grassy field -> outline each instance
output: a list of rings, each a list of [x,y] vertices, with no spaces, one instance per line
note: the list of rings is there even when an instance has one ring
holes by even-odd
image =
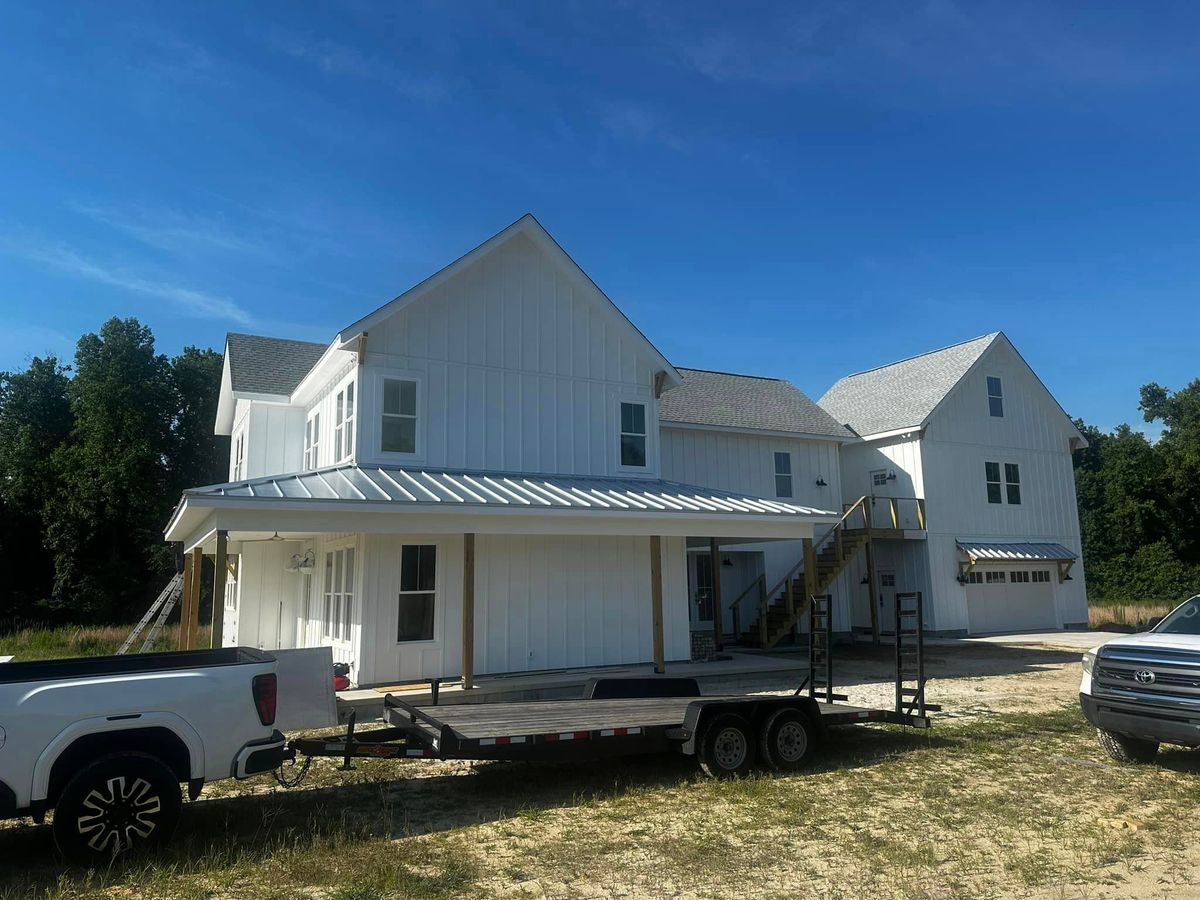
[[[18,660],[46,659],[113,654],[130,633],[133,625],[99,626],[49,628],[36,626],[20,628],[0,634],[0,655],[12,655]],[[159,651],[177,649],[179,626],[171,625],[164,629],[153,649]],[[208,646],[210,628],[202,627],[199,631],[199,646]],[[138,638],[134,650],[140,649],[142,638]]]

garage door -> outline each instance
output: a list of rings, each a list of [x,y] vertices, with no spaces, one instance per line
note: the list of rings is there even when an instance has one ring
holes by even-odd
[[[1055,612],[1053,583],[1050,570],[1033,568],[1025,569],[1004,569],[980,568],[969,573],[966,588],[968,608],[969,631],[973,634],[1050,629],[1057,628]]]

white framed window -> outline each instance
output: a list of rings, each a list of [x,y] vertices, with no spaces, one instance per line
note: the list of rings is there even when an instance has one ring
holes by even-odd
[[[319,461],[320,427],[320,411],[316,411],[306,420],[304,442],[303,465],[306,470],[317,468]]]
[[[354,453],[355,431],[355,383],[352,379],[336,393],[334,407],[334,462],[340,462],[351,457]]]
[[[324,639],[336,641],[349,641],[351,637],[351,628],[355,590],[355,548],[351,546],[325,552],[325,559],[321,614],[321,634]]]
[[[1019,465],[1015,463],[1004,463],[1006,496],[1007,502],[1012,505],[1021,505],[1021,494]]]
[[[988,503],[994,504],[998,504],[1002,503],[1002,486],[1000,470],[1000,465],[998,462],[988,461],[985,464],[985,475]]]
[[[240,481],[244,477],[245,471],[245,431],[241,431],[235,439],[234,454],[233,475],[231,480],[236,481]]]
[[[436,602],[437,545],[402,545],[401,554],[400,589],[398,597],[397,633],[396,639],[398,643],[433,640]]]
[[[642,468],[647,467],[647,446],[646,407],[644,403],[623,401],[620,405],[620,463],[621,467]]]
[[[793,481],[791,459],[791,453],[776,451],[774,455],[775,489],[776,496],[782,498],[793,498]]]
[[[1010,583],[1016,584],[1021,583],[1030,583],[1031,579],[1031,574],[1029,571],[1019,570],[1013,570],[1009,574]]]
[[[997,376],[987,376],[986,378],[989,412],[991,417],[1004,417],[1004,408],[1002,382],[1001,378]]]
[[[885,587],[894,588],[896,585],[896,578],[894,572],[881,572],[879,576],[880,587]]]
[[[879,469],[870,471],[871,483],[871,487],[882,487],[887,485],[887,470],[883,469]]]
[[[381,381],[382,390],[380,451],[388,453],[417,454],[418,403],[418,382],[413,379],[393,377],[383,377]]]
[[[1036,570],[1032,572],[1032,581],[1035,583],[1050,583],[1050,570]]]
[[[987,571],[985,574],[985,583],[990,585],[995,584],[1002,584],[1006,583],[1006,573],[1003,571]]]

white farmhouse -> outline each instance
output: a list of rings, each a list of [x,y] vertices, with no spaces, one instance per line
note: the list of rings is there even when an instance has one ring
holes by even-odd
[[[1082,568],[1072,452],[1087,445],[1082,434],[1003,333],[996,333],[840,379],[820,400],[821,405],[862,439],[843,448],[841,463],[844,500],[869,495],[873,528],[890,530],[883,540],[873,540],[876,574],[875,615],[885,631],[893,618],[896,592],[919,591],[924,595],[927,628],[944,633],[975,633],[1085,626],[1089,616]],[[853,626],[868,629],[873,612],[864,603],[853,604]]]
[[[1002,334],[843,379],[817,404],[786,381],[673,367],[533,218],[527,215],[442,270],[320,344],[234,334],[228,336],[215,431],[231,437],[229,482],[186,491],[167,527],[167,539],[183,544],[189,571],[207,554],[215,557],[219,603],[214,616],[222,642],[269,648],[330,645],[361,685],[541,670],[653,662],[657,668],[738,643],[770,647],[804,630],[808,595],[830,596],[837,630],[886,632],[896,592],[921,591],[930,629],[950,633],[1067,626],[1087,621],[1070,454],[1084,439]],[[185,592],[184,613],[194,617],[198,588]]]

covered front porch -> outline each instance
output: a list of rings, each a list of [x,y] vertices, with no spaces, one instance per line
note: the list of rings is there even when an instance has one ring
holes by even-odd
[[[214,627],[224,643],[272,647],[330,645],[360,685],[416,682],[431,678],[458,679],[470,690],[478,676],[646,663],[659,672],[691,657],[686,542],[690,535],[720,534],[722,540],[791,541],[811,538],[814,523],[835,520],[832,513],[701,488],[650,480],[434,472],[345,466],[316,472],[189,490],[167,529],[168,540],[181,540],[191,559],[205,553],[221,559]]]

